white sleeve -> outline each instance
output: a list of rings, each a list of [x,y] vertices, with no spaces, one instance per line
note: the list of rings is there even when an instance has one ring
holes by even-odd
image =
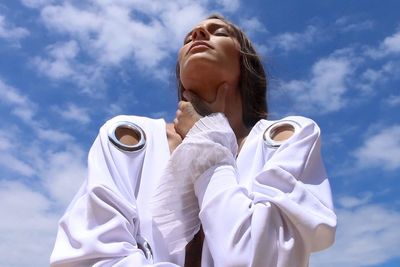
[[[235,161],[224,159],[219,162],[203,160],[202,155],[191,154],[198,159],[193,164],[202,164],[209,161],[208,169],[195,179],[195,192],[199,202],[200,212],[199,216],[202,224],[208,246],[212,256],[215,266],[308,266],[309,253],[329,247],[334,241],[336,222],[336,216],[333,211],[330,188],[320,155],[320,132],[318,127],[313,121],[303,118],[301,129],[288,140],[282,144],[271,158],[264,163],[263,169],[252,181],[252,188],[249,190],[238,184],[238,176],[235,164],[228,164]],[[217,150],[221,145],[227,148],[225,157],[233,159],[236,155],[232,145],[236,141],[233,133],[220,135],[226,131],[226,118],[221,115],[217,115],[221,123],[208,123],[206,117],[193,128],[184,142],[184,146],[191,146],[193,151],[197,151],[196,146],[202,143],[192,141],[202,139],[206,142],[213,141]]]
[[[137,188],[139,184],[145,150],[133,153],[125,153],[115,148],[108,140],[107,129],[112,121],[108,121],[102,128],[90,150],[88,158],[88,177],[59,222],[58,232],[53,252],[50,261],[52,267],[95,266],[178,266],[171,263],[161,263],[153,264],[152,260],[148,259],[138,245],[137,238],[139,222],[136,200]]]

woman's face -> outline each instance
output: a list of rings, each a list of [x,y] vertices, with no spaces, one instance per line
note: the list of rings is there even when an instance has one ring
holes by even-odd
[[[216,94],[216,90],[222,83],[227,83],[231,86],[236,88],[238,83],[240,72],[240,63],[239,42],[233,37],[231,28],[224,22],[218,19],[208,19],[199,23],[185,38],[183,46],[179,52],[180,79],[185,89],[193,91],[206,101],[211,101],[215,99]]]

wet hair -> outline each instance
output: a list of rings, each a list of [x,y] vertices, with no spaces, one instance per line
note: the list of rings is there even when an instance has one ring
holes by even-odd
[[[260,57],[255,50],[250,40],[241,29],[220,15],[215,14],[208,17],[207,19],[218,19],[227,24],[232,32],[232,37],[236,38],[240,46],[240,65],[239,90],[242,99],[243,115],[243,121],[247,128],[253,127],[260,119],[267,119],[268,107],[266,100],[267,88],[267,78]],[[178,90],[178,96],[180,101],[182,98],[182,93],[184,89],[180,79],[180,71],[179,60],[176,66],[176,75]]]

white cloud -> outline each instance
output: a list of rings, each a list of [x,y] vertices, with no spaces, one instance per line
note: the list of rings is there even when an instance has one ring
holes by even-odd
[[[282,50],[286,52],[294,50],[301,50],[306,46],[315,42],[318,35],[319,31],[316,26],[309,25],[302,33],[298,33],[288,32],[272,37],[270,41],[269,41],[271,49],[278,49]]]
[[[161,20],[166,30],[165,34],[170,34],[173,36],[172,40],[168,40],[172,43],[170,48],[172,52],[177,51],[183,43],[183,39],[186,34],[199,22],[204,19],[209,15],[206,9],[200,5],[194,4],[189,5],[181,6],[178,5],[171,6],[161,14],[162,18]]]
[[[79,56],[80,48],[76,40],[71,40],[64,43],[58,43],[50,45],[46,48],[47,52],[47,57],[41,57],[37,56],[32,59],[32,64],[35,69],[43,75],[56,80],[60,80],[64,79],[68,81],[72,81],[79,85],[83,92],[90,94],[97,94],[97,96],[102,94],[103,84],[103,67],[96,64],[86,64],[76,58]]]
[[[168,80],[165,70],[161,66],[164,61],[171,59],[182,43],[183,37],[195,23],[205,18],[207,13],[207,1],[199,1],[195,3],[186,0],[174,1],[146,1],[142,0],[128,1],[124,0],[108,1],[93,0],[88,4],[70,2],[59,4],[45,4],[31,5],[39,8],[41,13],[41,20],[50,31],[67,36],[71,41],[65,44],[55,44],[47,48],[48,57],[35,57],[33,63],[41,73],[52,79],[73,81],[85,92],[90,93],[97,92],[101,86],[106,73],[111,67],[116,67],[125,62],[133,62],[138,69],[160,80]],[[63,57],[54,50],[69,49],[73,52]],[[224,5],[237,6],[237,1],[224,1]],[[81,57],[77,61],[77,52]]]
[[[338,110],[346,104],[345,93],[348,89],[346,83],[346,81],[352,73],[352,63],[349,58],[330,56],[332,57],[323,58],[318,61],[312,66],[310,78],[309,80],[293,80],[282,84],[282,87],[290,92],[299,109],[305,111],[313,111],[317,110],[322,113],[331,112]]]
[[[257,33],[266,33],[267,31],[266,27],[264,25],[258,18],[254,17],[250,18],[244,18],[240,20],[240,24],[241,28],[245,31],[247,35],[252,36],[253,36]]]
[[[48,5],[44,7],[41,11],[41,17],[46,26],[50,29],[56,30],[59,32],[67,32],[72,34],[76,34],[83,35],[82,37],[90,37],[90,33],[94,33],[101,29],[102,18],[94,8],[87,10],[74,6],[68,3],[61,5]]]
[[[386,104],[392,107],[400,106],[400,95],[390,95],[385,101]]]
[[[387,53],[400,53],[400,32],[398,32],[390,36],[385,38],[382,44],[386,52],[387,50]]]
[[[52,204],[45,196],[29,187],[20,183],[3,180],[0,183],[0,213],[3,214],[0,224],[0,260],[0,265],[13,267],[44,266],[48,266],[49,257],[55,237],[58,215],[50,212]]]
[[[380,83],[381,84],[391,79],[399,79],[400,77],[400,62],[392,61],[387,61],[381,66],[377,69],[367,68],[361,75],[361,84],[365,87],[370,89],[371,90],[375,89],[374,87],[375,85]]]
[[[341,17],[335,21],[335,25],[338,26],[340,31],[347,32],[361,31],[374,29],[373,28],[374,26],[374,22],[370,20],[367,20],[359,22],[360,21],[352,22],[355,20],[349,17]]]
[[[79,187],[87,175],[85,158],[86,158],[87,153],[77,146],[70,144],[65,150],[57,151],[56,152],[52,151],[45,152],[46,162],[40,166],[39,174],[42,179],[42,183],[59,206],[64,208],[72,199],[73,195],[77,192]]]
[[[27,125],[31,127],[36,134],[38,138],[46,140],[50,142],[64,142],[71,141],[74,139],[70,134],[60,131],[56,129],[48,129],[45,124],[45,123],[35,120],[37,105],[30,100],[27,96],[23,94],[17,89],[5,83],[0,79],[0,95],[2,95],[2,98],[0,98],[0,102],[12,107],[11,108],[11,112],[18,117]],[[5,161],[11,162],[14,159],[10,158],[4,158]]]
[[[5,136],[3,131],[0,131],[0,151],[8,150],[8,149],[12,148],[12,144],[7,137],[8,136]]]
[[[338,202],[342,208],[352,208],[360,206],[368,203],[372,196],[372,193],[368,193],[363,196],[364,197],[348,196],[343,196],[339,198],[338,197]]]
[[[114,65],[132,57],[137,60],[137,67],[155,67],[173,51],[178,48],[170,44],[177,45],[176,38],[176,30],[182,34],[182,28],[190,29],[188,23],[200,18],[204,13],[204,9],[196,4],[190,4],[185,1],[179,1],[175,3],[158,2],[158,7],[141,1],[130,2],[122,1],[94,1],[93,5],[85,7],[68,4],[46,6],[41,12],[43,21],[49,28],[64,33],[68,33],[81,42],[87,53],[98,58],[100,63]],[[146,16],[145,23],[139,14]]]
[[[365,52],[366,55],[371,57],[375,59],[378,59],[387,56],[393,55],[400,54],[400,31],[396,31],[393,35],[387,37],[380,43],[379,47],[375,48],[367,48]]]
[[[6,84],[0,80],[0,95],[2,95],[1,102],[12,107],[16,114],[18,110],[26,110],[28,115],[20,116],[23,122],[33,130],[30,134],[26,136],[26,131],[14,126],[10,126],[6,129],[0,129],[0,165],[3,170],[8,170],[17,177],[26,176],[32,177],[34,176],[39,177],[50,194],[61,206],[65,206],[68,199],[69,200],[79,184],[85,176],[84,152],[74,144],[74,137],[68,133],[57,129],[46,127],[46,121],[38,121],[36,118],[35,104],[25,95],[21,94],[19,90]],[[80,108],[71,103],[62,115],[67,118],[76,120],[86,123],[90,119],[85,113],[85,109]],[[62,51],[60,57],[68,57],[68,50]],[[4,179],[8,177],[0,177],[0,179]]]
[[[217,0],[216,2],[222,7],[223,11],[228,12],[234,12],[238,10],[240,6],[240,1],[238,0]]]
[[[64,118],[68,120],[75,121],[81,124],[86,124],[90,122],[91,120],[89,114],[89,110],[86,108],[79,107],[73,103],[69,103],[66,108],[60,109],[62,108],[56,108],[55,110]]]
[[[356,158],[359,166],[365,168],[377,167],[386,170],[394,170],[400,168],[400,163],[399,159],[400,151],[400,125],[394,125],[383,128],[378,132],[368,137],[364,142],[362,146],[355,150],[354,155]]]
[[[12,113],[26,122],[30,121],[34,115],[36,111],[36,105],[30,101],[28,97],[22,94],[15,88],[7,84],[0,79],[0,95],[2,96],[0,99],[0,103],[3,103],[12,107]]]
[[[0,266],[22,267],[35,266],[47,266],[56,235],[57,221],[60,216],[60,211],[64,210],[76,192],[86,175],[85,158],[87,153],[71,142],[54,145],[44,140],[36,139],[32,142],[28,138],[24,138],[24,131],[7,128],[7,130],[0,130],[0,164],[2,170],[0,180],[0,214],[7,214],[0,221]],[[20,176],[30,175],[29,186],[19,182]],[[5,157],[12,160],[4,162]],[[54,149],[61,145],[61,149]]]
[[[360,75],[358,80],[354,84],[354,86],[360,89],[365,93],[370,94],[374,94],[377,90],[377,88],[391,79],[396,78],[400,73],[397,69],[396,65],[400,65],[390,61],[381,66],[378,68],[369,68],[365,69],[361,75]]]
[[[21,0],[22,4],[28,7],[32,8],[36,8],[44,6],[52,3],[55,0]]]
[[[67,78],[75,75],[76,76],[74,64],[75,64],[74,60],[78,54],[79,50],[78,44],[74,41],[70,41],[65,43],[58,43],[47,47],[47,49],[50,59],[45,59],[38,57],[35,58],[34,61],[35,66],[43,73],[52,78],[56,79],[63,78]]]
[[[16,173],[23,176],[32,176],[35,172],[31,166],[19,159],[12,155],[8,154],[1,154],[0,157],[0,165],[4,168],[8,169],[15,172]]]
[[[365,204],[352,209],[344,208],[337,209],[338,221],[338,227],[336,235],[336,240],[332,248],[322,252],[314,254],[312,257],[310,266],[315,267],[323,266],[326,267],[360,267],[375,266],[383,263],[393,258],[399,257],[400,253],[398,249],[400,246],[400,229],[398,226],[400,223],[400,212],[379,205],[369,204]],[[365,202],[361,200],[358,202]]]
[[[31,176],[35,174],[35,170],[23,159],[17,158],[16,153],[22,149],[18,140],[15,136],[15,131],[10,126],[6,129],[0,129],[0,165],[2,170],[8,170],[22,176]],[[6,177],[0,177],[0,179],[4,179]]]
[[[48,266],[49,257],[56,235],[57,221],[60,216],[59,212],[65,209],[80,185],[86,176],[86,152],[71,141],[71,137],[55,130],[45,130],[41,128],[35,129],[45,136],[26,136],[26,130],[11,125],[4,129],[0,129],[0,165],[1,169],[0,182],[0,214],[7,214],[0,221],[0,266],[22,267],[35,266]],[[29,186],[17,181],[25,180],[25,176],[29,176]]]
[[[27,29],[20,27],[14,27],[14,26],[7,23],[6,22],[5,16],[1,15],[0,16],[0,39],[5,39],[11,41],[17,41],[29,35],[29,31]]]
[[[40,126],[39,126],[35,129],[39,138],[44,140],[48,142],[59,143],[63,143],[68,142],[74,140],[74,138],[69,134],[58,130],[43,128]]]

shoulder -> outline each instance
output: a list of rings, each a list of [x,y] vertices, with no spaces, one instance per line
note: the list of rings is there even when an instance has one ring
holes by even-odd
[[[130,115],[118,115],[114,117],[105,121],[101,128],[103,128],[107,129],[116,127],[116,125],[125,124],[133,124],[140,127],[144,128],[165,127],[165,123],[164,119],[155,119],[147,117],[142,116]]]
[[[114,132],[118,131],[118,129],[130,129],[136,132],[140,135],[150,136],[151,134],[155,134],[165,132],[166,124],[163,119],[155,119],[147,117],[142,116],[130,115],[119,115],[107,120],[100,128],[99,133],[100,135],[105,137],[110,135]]]
[[[290,125],[294,127],[302,129],[304,128],[312,130],[317,132],[320,133],[320,128],[316,122],[310,118],[302,116],[289,116],[276,120],[271,120],[263,119],[258,122],[254,127],[255,129],[256,127],[265,129],[269,127],[275,126],[286,125]]]
[[[113,117],[105,122],[104,125],[112,124],[118,122],[125,121],[129,122],[142,124],[143,123],[157,123],[164,122],[164,120],[162,119],[155,119],[147,117],[142,116],[130,115],[118,115],[114,117]]]
[[[274,120],[263,119],[259,121],[256,125],[259,124],[268,125],[268,126],[276,123],[287,122],[293,122],[301,126],[306,126],[311,125],[319,128],[317,123],[313,120],[310,118],[302,116],[288,116],[280,119]]]
[[[320,138],[321,130],[317,123],[313,120],[309,118],[301,116],[289,116],[276,120],[261,120],[254,126],[253,130],[260,135],[262,135],[265,142],[275,147],[279,146],[287,140],[291,140],[308,139],[312,143]]]

